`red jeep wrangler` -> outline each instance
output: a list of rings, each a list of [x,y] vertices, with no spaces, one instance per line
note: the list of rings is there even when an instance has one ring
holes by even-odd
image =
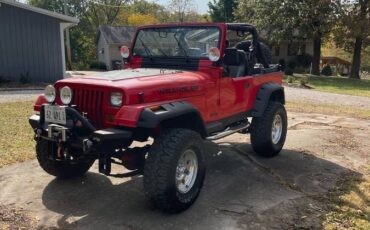
[[[120,177],[130,176],[134,173],[143,173],[145,193],[154,206],[166,212],[179,212],[189,208],[199,195],[205,176],[203,140],[216,140],[238,132],[251,134],[252,147],[260,156],[271,157],[277,155],[283,147],[287,131],[287,115],[284,107],[285,99],[281,72],[278,65],[271,65],[271,55],[266,45],[260,42],[255,27],[245,24],[207,23],[203,24],[176,24],[145,26],[138,29],[131,48],[121,47],[121,53],[125,63],[125,69],[88,76],[77,76],[56,82],[54,86],[47,86],[44,94],[39,97],[34,107],[36,114],[30,117],[29,121],[35,132],[37,158],[41,166],[47,173],[60,178],[68,178],[80,176],[87,172],[95,160],[99,160],[99,171],[106,175]],[[133,172],[123,174],[111,174],[111,163],[124,166]],[[153,138],[153,143],[144,147],[130,147],[134,141],[147,142],[149,138]]]

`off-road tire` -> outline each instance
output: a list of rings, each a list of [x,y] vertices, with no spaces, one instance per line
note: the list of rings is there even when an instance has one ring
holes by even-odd
[[[265,157],[273,157],[279,154],[285,142],[287,131],[287,116],[286,111],[283,105],[279,102],[270,101],[262,117],[257,117],[253,118],[250,130],[250,134],[252,146],[255,152],[259,155]],[[276,144],[273,143],[271,134],[272,130],[272,126],[273,120],[276,114],[279,114],[282,120],[282,131],[280,139]]]
[[[204,150],[203,141],[199,134],[193,131],[185,129],[170,129],[163,132],[154,142],[149,152],[146,162],[144,172],[144,189],[149,202],[156,208],[168,213],[178,213],[187,209],[194,203],[198,196],[202,187],[205,175],[205,166],[203,158]],[[181,154],[189,149],[193,150],[196,154],[198,162],[198,172],[194,183],[190,190],[186,193],[180,193],[176,186],[176,168]]]
[[[38,140],[36,144],[36,154],[39,164],[44,171],[51,175],[56,177],[60,179],[66,179],[84,176],[83,175],[87,172],[94,162],[94,160],[90,160],[75,162],[71,163],[66,161],[57,161],[50,158],[50,145],[54,144],[45,140]]]

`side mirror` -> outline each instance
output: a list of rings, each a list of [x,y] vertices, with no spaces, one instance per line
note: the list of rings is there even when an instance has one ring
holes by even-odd
[[[217,47],[214,47],[209,50],[209,54],[208,56],[210,61],[214,62],[218,62],[216,61],[220,60],[221,56],[221,52],[220,51]]]
[[[121,56],[124,60],[125,59],[129,58],[130,54],[130,51],[128,47],[126,46],[122,46],[120,49]]]

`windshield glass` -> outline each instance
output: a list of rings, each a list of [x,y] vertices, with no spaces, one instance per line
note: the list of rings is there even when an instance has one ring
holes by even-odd
[[[190,27],[175,27],[155,28],[143,29],[139,31],[132,54],[136,56],[138,55],[144,57],[171,57],[208,58],[209,50],[213,47],[219,48],[220,33],[220,29],[216,27]]]

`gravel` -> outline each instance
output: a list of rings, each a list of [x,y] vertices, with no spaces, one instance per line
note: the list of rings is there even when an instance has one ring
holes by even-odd
[[[41,90],[23,90],[21,91],[0,91],[0,103],[3,103],[12,102],[36,100],[36,99],[38,95],[43,93],[43,91]]]
[[[285,87],[286,101],[295,101],[306,102],[312,104],[328,104],[348,106],[352,106],[358,108],[366,109],[370,109],[370,98],[368,97],[355,96],[349,95],[330,93],[316,91],[308,89],[295,88],[289,87]]]

